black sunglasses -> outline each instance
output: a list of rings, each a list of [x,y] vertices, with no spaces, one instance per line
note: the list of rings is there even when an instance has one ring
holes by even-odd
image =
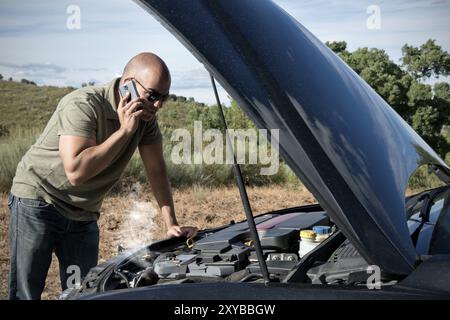
[[[147,94],[148,92],[148,96],[147,100],[150,102],[162,101],[163,102],[167,101],[169,97],[169,92],[165,93],[167,94],[162,94],[158,92],[158,91],[151,88],[145,88],[137,79],[133,78],[133,80],[137,82],[144,90]]]

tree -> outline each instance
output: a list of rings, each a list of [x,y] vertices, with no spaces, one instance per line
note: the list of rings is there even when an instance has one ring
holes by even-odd
[[[439,76],[446,76],[450,75],[450,56],[447,51],[443,51],[441,46],[435,44],[435,40],[429,39],[427,42],[419,47],[416,47],[405,44],[402,49],[403,56],[402,59],[403,65],[409,73],[417,79],[424,78],[429,78],[432,76],[439,78]]]
[[[0,80],[3,80],[3,76],[4,75],[0,74]]]
[[[450,151],[450,147],[443,133],[444,126],[449,124],[450,116],[450,85],[446,82],[435,83],[434,86],[420,81],[433,76],[437,77],[450,75],[450,61],[449,54],[441,49],[433,40],[429,40],[419,48],[406,45],[402,48],[403,55],[402,60],[403,64],[399,65],[391,60],[384,50],[372,48],[360,48],[352,52],[347,51],[347,46],[345,42],[327,42],[328,46],[336,53],[409,123],[435,150],[443,156]]]
[[[347,45],[348,44],[344,41],[340,41],[332,42],[327,41],[325,44],[333,51],[337,54],[341,53],[346,51]]]

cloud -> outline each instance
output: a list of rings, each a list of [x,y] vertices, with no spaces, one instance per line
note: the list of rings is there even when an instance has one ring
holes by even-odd
[[[205,69],[201,68],[194,68],[196,69],[184,70],[176,70],[172,72],[172,87],[179,90],[190,89],[198,89],[211,88],[211,84],[209,74]]]
[[[50,35],[75,33],[67,28],[67,21],[73,13],[67,10],[69,6],[76,5],[80,10],[80,15],[81,29],[74,31],[78,33],[91,34],[97,32],[114,32],[123,33],[126,25],[127,30],[132,30],[136,34],[146,34],[149,29],[158,29],[159,24],[156,20],[152,18],[136,4],[131,1],[120,1],[122,0],[108,1],[107,7],[102,0],[62,0],[56,1],[52,0],[30,1],[25,5],[21,4],[14,0],[2,0],[0,3],[0,35],[8,35],[18,37],[27,36],[31,34],[43,34]]]
[[[170,92],[180,96],[189,97],[193,97],[198,102],[202,102],[211,105],[216,103],[215,95],[211,86],[208,88],[196,88],[176,89],[172,90]],[[229,96],[227,92],[216,82],[220,100],[222,105],[230,105],[231,101]]]
[[[13,69],[17,71],[26,71],[30,73],[62,73],[68,70],[67,69],[67,68],[57,65],[49,63],[41,64],[43,63],[34,63],[20,64],[16,64],[5,62],[0,62],[0,66],[9,68]]]
[[[53,81],[61,82],[59,81],[66,79],[67,68],[55,64],[47,63],[33,63],[17,64],[6,62],[0,62],[0,71],[4,74],[8,74],[15,78],[26,78],[36,82],[42,84],[46,82],[50,79]]]
[[[0,8],[0,71],[4,76],[21,77],[47,84],[80,86],[80,83],[95,80],[97,84],[111,80],[118,71],[120,72],[130,57],[141,51],[153,51],[164,59],[172,72],[172,92],[192,96],[197,100],[214,104],[209,75],[200,63],[166,30],[152,17],[133,2],[116,0],[110,1],[107,6],[101,0],[60,0],[56,2],[51,0],[31,1],[25,5],[13,0],[1,0]],[[364,46],[384,49],[395,62],[400,57],[402,44],[420,45],[429,38],[435,38],[444,50],[450,51],[449,22],[450,0],[301,0],[274,0],[322,41],[347,40],[349,51]],[[382,30],[367,30],[366,21],[369,16],[366,11],[368,6],[373,4],[381,6]],[[77,4],[81,10],[81,30],[68,30],[66,26],[67,14],[66,9],[69,4]]]
[[[374,1],[370,0],[353,1],[349,0],[334,0],[330,1],[318,0],[293,1],[289,0],[277,0],[276,3],[282,7],[323,42],[328,41],[337,41],[346,40],[349,50],[354,50],[360,47],[366,47],[384,49],[395,62],[401,57],[401,47],[406,43],[414,45],[420,45],[430,38],[435,39],[447,52],[450,48],[450,37],[448,37],[450,8],[450,0],[383,0]],[[367,30],[366,22],[370,14],[366,12],[368,6],[374,4],[379,5],[381,12],[381,30]]]
[[[77,71],[86,72],[84,71],[92,72],[107,71],[107,68],[99,68],[91,67],[88,67],[84,68],[79,68],[75,70]]]

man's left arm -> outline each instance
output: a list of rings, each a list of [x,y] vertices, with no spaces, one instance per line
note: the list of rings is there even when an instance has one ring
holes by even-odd
[[[172,193],[167,173],[163,152],[162,143],[155,143],[157,144],[143,145],[139,145],[139,151],[154,195],[161,210],[162,215],[167,228],[167,235],[171,237],[184,235],[187,237],[194,237],[197,231],[197,228],[188,226],[179,226],[175,214]]]

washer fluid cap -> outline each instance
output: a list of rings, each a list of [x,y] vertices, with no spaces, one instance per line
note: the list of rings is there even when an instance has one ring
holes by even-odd
[[[317,234],[327,234],[331,233],[331,227],[327,226],[315,226],[314,228],[313,226],[313,231]]]

